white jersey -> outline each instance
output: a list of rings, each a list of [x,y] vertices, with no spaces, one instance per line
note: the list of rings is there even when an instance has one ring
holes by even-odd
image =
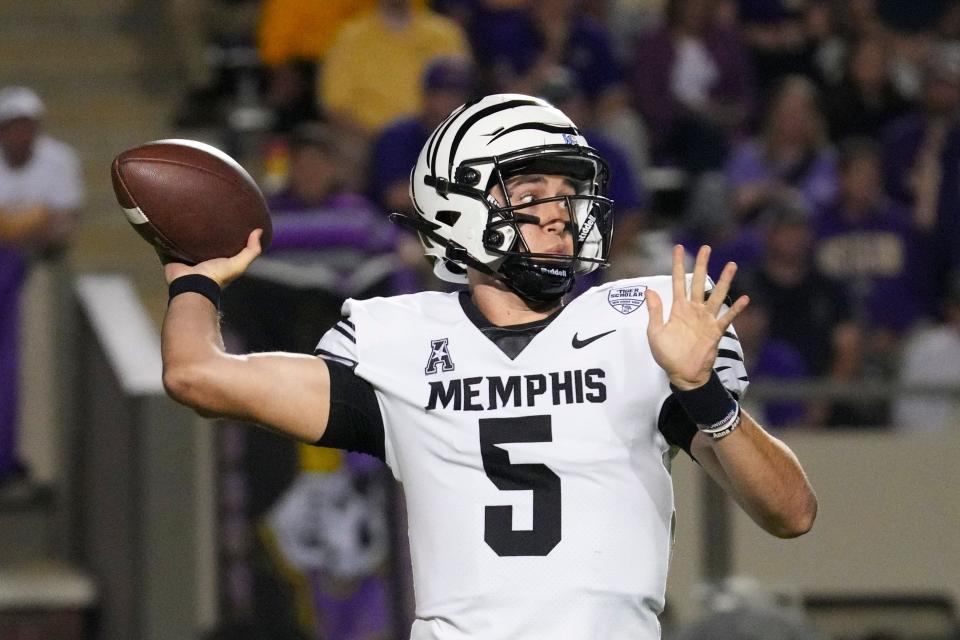
[[[40,205],[58,210],[75,210],[83,204],[84,194],[81,167],[75,151],[70,146],[44,135],[37,137],[30,159],[24,166],[15,168],[9,166],[0,153],[0,208],[12,209],[25,208]]]
[[[675,451],[657,428],[661,407],[671,393],[667,377],[651,356],[646,336],[648,313],[642,308],[648,286],[658,291],[668,310],[672,294],[669,276],[617,281],[594,288],[574,299],[512,360],[471,321],[456,294],[430,292],[344,303],[345,320],[325,335],[317,349],[351,367],[375,389],[384,424],[386,462],[405,487],[417,607],[412,639],[570,639],[641,640],[660,638],[657,616],[662,610],[672,536],[673,496],[669,465]],[[738,394],[747,386],[739,344],[732,332],[723,339],[717,369],[726,386]]]

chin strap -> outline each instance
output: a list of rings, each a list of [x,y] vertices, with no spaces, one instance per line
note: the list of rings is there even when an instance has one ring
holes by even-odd
[[[572,262],[561,263],[538,262],[519,255],[514,255],[507,258],[501,267],[503,274],[500,278],[510,289],[528,301],[547,303],[555,302],[572,289],[575,282],[575,275],[573,269]]]

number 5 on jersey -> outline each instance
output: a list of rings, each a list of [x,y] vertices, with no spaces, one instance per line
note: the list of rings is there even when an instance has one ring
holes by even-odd
[[[529,442],[552,442],[551,418],[548,414],[522,417],[479,419],[481,453],[485,473],[498,489],[505,491],[532,491],[532,528],[528,530],[513,530],[513,507],[508,505],[486,506],[484,540],[500,556],[545,556],[561,541],[561,481],[554,471],[542,464],[511,464],[508,452],[497,445],[503,444]]]

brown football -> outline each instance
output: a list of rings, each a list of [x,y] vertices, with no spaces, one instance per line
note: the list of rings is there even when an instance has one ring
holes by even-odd
[[[251,230],[262,228],[261,244],[264,250],[269,246],[272,236],[272,227],[268,209],[260,189],[248,173],[230,156],[208,144],[184,139],[168,139],[148,143],[123,151],[113,161],[111,171],[114,192],[129,221],[139,234],[168,258],[193,264],[214,258],[234,256],[243,248]]]

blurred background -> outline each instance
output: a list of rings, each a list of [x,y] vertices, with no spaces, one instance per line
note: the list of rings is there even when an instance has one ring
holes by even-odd
[[[960,448],[960,3],[950,0],[162,0],[0,0],[0,639],[390,639],[407,637],[413,609],[400,490],[371,459],[297,445],[243,424],[204,422],[165,398],[161,387],[158,331],[167,293],[155,255],[130,228],[112,194],[108,171],[115,154],[152,139],[200,139],[233,154],[259,182],[272,208],[275,244],[225,295],[223,325],[229,349],[311,351],[347,298],[443,288],[422,262],[419,246],[386,221],[388,211],[410,212],[407,175],[430,131],[452,108],[479,94],[515,91],[543,96],[568,113],[610,162],[617,219],[612,267],[589,282],[668,272],[671,244],[712,244],[714,278],[728,259],[740,264],[736,287],[753,301],[737,323],[752,384],[744,404],[798,453],[820,498],[820,514],[812,533],[792,542],[769,538],[750,522],[683,456],[674,463],[678,526],[663,624],[665,638],[945,639],[958,637],[960,490],[955,460]]]

